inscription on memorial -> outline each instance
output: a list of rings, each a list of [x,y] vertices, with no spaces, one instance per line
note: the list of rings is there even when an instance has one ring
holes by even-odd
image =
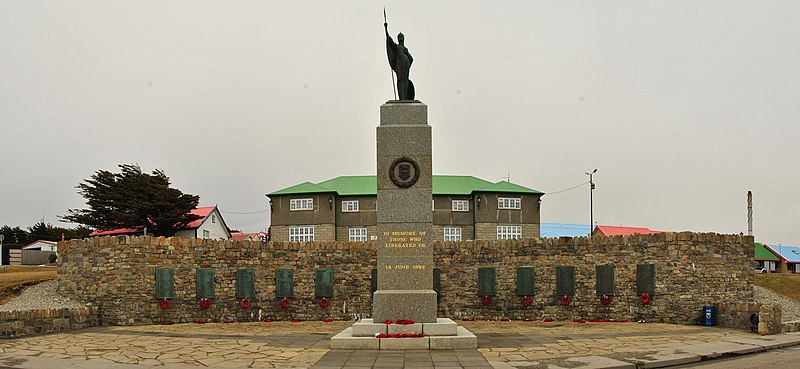
[[[427,267],[423,264],[410,265],[408,264],[394,264],[392,265],[387,265],[384,267],[388,270],[423,270]]]
[[[384,241],[383,247],[388,248],[426,248],[427,244],[424,242],[424,238],[427,234],[427,231],[384,231],[382,234]]]

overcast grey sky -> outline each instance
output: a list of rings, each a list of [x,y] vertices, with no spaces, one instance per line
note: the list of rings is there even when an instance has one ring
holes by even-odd
[[[201,205],[218,205],[222,211],[254,214],[224,214],[229,226],[247,231],[264,230],[268,224],[266,193],[306,181],[317,182],[342,175],[375,174],[375,133],[381,104],[392,98],[392,81],[385,53],[382,9],[386,4],[390,33],[403,32],[415,62],[410,73],[419,99],[428,105],[433,135],[434,174],[471,175],[495,182],[504,179],[549,193],[587,182],[585,172],[597,168],[594,215],[598,224],[725,233],[747,232],[746,191],[753,190],[756,240],[764,242],[800,245],[800,171],[798,167],[800,124],[800,1],[521,1],[517,2],[423,1],[274,2],[258,1],[50,1],[4,0],[0,2],[0,121],[2,128],[0,199],[0,224],[30,226],[42,218],[55,225],[68,208],[85,207],[74,186],[99,169],[117,170],[118,163],[139,163],[144,170],[164,169],[178,189],[201,196]],[[543,197],[542,222],[589,223],[589,185]]]

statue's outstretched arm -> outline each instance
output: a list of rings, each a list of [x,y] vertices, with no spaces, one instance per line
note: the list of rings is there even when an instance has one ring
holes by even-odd
[[[387,45],[389,45],[393,47],[393,48],[397,46],[397,45],[394,41],[391,36],[388,32],[388,24],[386,23],[384,23],[385,33],[387,40]]]

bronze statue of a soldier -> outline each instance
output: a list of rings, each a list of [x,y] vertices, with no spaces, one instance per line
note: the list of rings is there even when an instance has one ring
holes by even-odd
[[[415,91],[413,83],[409,78],[410,69],[413,62],[413,58],[404,44],[404,35],[400,32],[397,37],[399,44],[394,42],[388,31],[388,23],[384,23],[386,39],[387,54],[390,66],[397,76],[397,89],[399,100],[415,100]]]

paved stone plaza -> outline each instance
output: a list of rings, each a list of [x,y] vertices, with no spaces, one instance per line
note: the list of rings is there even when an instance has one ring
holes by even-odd
[[[705,358],[762,351],[769,348],[800,344],[800,334],[760,336],[741,330],[660,324],[496,321],[459,322],[479,337],[478,350],[416,350],[394,351],[358,350],[330,350],[328,338],[352,324],[350,320],[330,323],[319,322],[221,323],[123,327],[118,326],[92,328],[69,333],[61,333],[0,341],[0,368],[95,368],[140,369],[157,367],[264,368],[345,368],[356,367],[393,368],[408,367],[431,368],[507,368],[522,367],[545,368],[567,367],[574,368],[633,368],[636,363],[648,363],[648,367],[659,367],[670,363],[695,362]]]

